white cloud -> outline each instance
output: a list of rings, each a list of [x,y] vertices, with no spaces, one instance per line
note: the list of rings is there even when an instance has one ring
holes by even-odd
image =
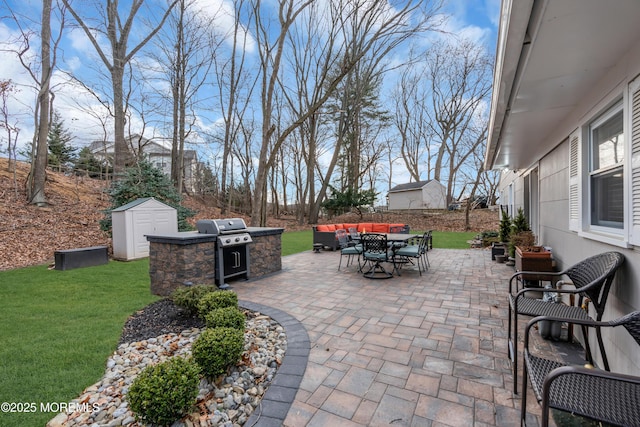
[[[225,39],[227,46],[232,46],[233,40],[233,33],[235,30],[235,17],[236,11],[234,2],[226,0],[195,0],[196,7],[200,12],[200,16]],[[242,34],[238,38],[239,48],[242,48],[243,43],[241,39],[244,35],[244,47],[246,52],[251,53],[255,52],[257,48],[257,44],[255,39],[246,26],[240,26],[239,30]]]

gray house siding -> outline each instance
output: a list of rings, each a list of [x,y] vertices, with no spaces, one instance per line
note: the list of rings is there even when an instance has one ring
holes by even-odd
[[[626,50],[620,49],[620,39],[608,49],[604,41],[610,32],[606,24],[596,28],[591,27],[576,40],[594,41],[607,56],[605,63],[600,55],[593,63],[606,69],[598,79],[580,92],[566,92],[566,103],[553,105],[553,99],[545,105],[547,92],[539,90],[532,96],[517,92],[543,80],[526,80],[527,70],[522,72],[523,80],[513,92],[501,93],[494,100],[495,104],[513,94],[514,104],[508,107],[520,118],[504,117],[510,114],[492,105],[492,110],[499,116],[490,132],[491,147],[486,159],[492,166],[509,168],[502,174],[500,185],[501,203],[509,203],[513,210],[530,205],[525,187],[527,176],[533,170],[537,170],[538,195],[535,207],[538,211],[538,224],[535,230],[539,243],[552,247],[558,269],[566,268],[592,255],[608,251],[617,251],[625,254],[625,265],[618,273],[611,290],[604,315],[606,321],[640,309],[640,248],[637,236],[632,233],[634,210],[636,215],[640,212],[640,187],[635,188],[631,177],[639,172],[640,155],[631,156],[632,105],[629,98],[634,94],[629,85],[640,75],[640,40],[637,27],[628,26],[618,32],[633,37],[625,41]],[[581,147],[585,150],[587,132],[590,124],[621,99],[623,108],[625,148],[624,165],[624,228],[620,237],[612,237],[583,222],[579,230],[572,229],[570,218],[570,137],[576,129],[583,129]],[[637,374],[640,370],[640,355],[635,344],[624,330],[603,333],[611,368],[615,371]],[[531,69],[557,69],[558,76],[569,76],[569,62],[553,62],[555,46],[549,46],[548,55],[534,43],[542,37],[538,33],[530,47],[532,53],[523,67]],[[519,128],[529,116],[533,122],[552,110],[560,120],[547,119],[548,126],[537,128],[538,133],[534,139],[525,127]],[[580,173],[582,191],[579,209],[584,216],[590,211],[583,201],[590,196],[585,189],[589,177],[583,169]],[[593,9],[602,6],[598,18],[606,18],[610,4],[589,1]],[[638,16],[640,4],[626,1],[627,14]],[[503,155],[510,152],[532,153],[531,145],[539,147],[535,155],[507,157]],[[579,79],[590,70],[575,68],[575,80]],[[556,83],[557,92],[563,92],[572,86]],[[583,151],[580,160],[582,168],[588,163],[587,153]],[[589,47],[580,46],[580,56],[586,56]],[[573,2],[571,6],[580,7],[581,2]],[[595,335],[590,340],[592,344],[596,342]],[[597,355],[597,363],[601,364],[601,357]],[[635,175],[636,186],[640,175]],[[541,22],[549,22],[542,17]]]
[[[536,233],[539,243],[552,248],[558,269],[566,268],[594,254],[615,250],[624,253],[626,260],[626,265],[619,273],[611,289],[605,312],[604,319],[612,319],[640,308],[640,255],[637,250],[614,247],[608,244],[582,237],[575,232],[569,230],[569,217],[568,174],[569,154],[568,141],[564,141],[538,162],[540,192],[539,197],[540,223],[539,229]],[[638,372],[640,368],[640,357],[637,353],[637,345],[629,340],[628,334],[619,332],[612,334],[604,334],[604,340],[610,364],[617,370],[625,372]],[[524,207],[524,178],[526,171],[521,174],[510,174],[509,179],[502,179],[500,188],[504,191],[509,184],[514,186],[514,208]],[[575,334],[580,336],[580,330],[574,329]],[[591,342],[595,343],[595,337],[591,337]],[[598,363],[602,362],[598,354]],[[597,347],[591,349],[597,352]]]
[[[592,255],[613,250],[621,252],[626,256],[625,267],[620,270],[611,289],[605,312],[604,319],[613,319],[640,308],[640,254],[633,248],[622,248],[581,236],[569,228],[569,142],[566,138],[549,153],[537,162],[539,181],[539,206],[540,218],[538,231],[534,230],[540,244],[552,247],[558,270],[566,268]],[[629,341],[628,334],[619,332],[612,334],[606,332],[603,336],[610,364],[622,372],[638,372],[640,368],[640,357],[637,353],[637,345]],[[515,210],[524,206],[524,178],[529,170],[516,174],[512,173],[503,175],[500,185],[503,194],[509,185],[513,185],[514,205]],[[576,329],[575,333],[580,337],[580,331]],[[596,343],[594,335],[590,342]],[[597,363],[602,363],[599,354]]]

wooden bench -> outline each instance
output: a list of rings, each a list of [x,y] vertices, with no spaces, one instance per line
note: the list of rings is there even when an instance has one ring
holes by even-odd
[[[68,270],[78,268],[108,264],[108,250],[107,246],[94,246],[91,247],[54,251],[55,270]]]

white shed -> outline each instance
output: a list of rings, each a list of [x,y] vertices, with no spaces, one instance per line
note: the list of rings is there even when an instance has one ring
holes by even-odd
[[[173,233],[178,232],[177,219],[177,210],[151,197],[149,198],[141,198],[112,210],[113,252],[113,258],[123,260],[132,260],[149,256],[149,243],[145,236],[147,235]]]
[[[388,204],[390,210],[401,210],[414,209],[418,210],[427,209],[446,209],[447,205],[446,200],[446,188],[443,184],[436,180],[427,180],[397,185],[388,192]]]

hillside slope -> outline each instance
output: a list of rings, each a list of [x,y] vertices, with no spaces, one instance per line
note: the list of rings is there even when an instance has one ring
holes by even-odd
[[[29,168],[28,164],[19,161],[15,172],[8,172],[7,158],[0,158],[0,270],[5,270],[53,262],[56,250],[102,245],[112,246],[109,234],[100,231],[99,222],[103,217],[103,211],[109,207],[109,198],[104,192],[107,185],[104,181],[72,176],[66,176],[62,173],[47,171],[46,197],[50,205],[44,209],[26,204],[25,184]],[[388,221],[409,223],[414,230],[432,229],[445,231],[462,230],[464,226],[464,216],[462,212],[447,212],[427,214],[389,213],[381,214],[367,214],[361,219],[354,213],[322,222]],[[220,210],[198,197],[185,197],[184,204],[198,213],[190,221],[193,226],[199,218],[220,218]],[[472,231],[496,230],[499,218],[495,212],[481,210],[472,212]],[[298,225],[293,218],[285,216],[281,218],[268,218],[267,226],[280,227],[288,231],[309,229],[310,225]],[[240,216],[232,213],[226,217]]]

